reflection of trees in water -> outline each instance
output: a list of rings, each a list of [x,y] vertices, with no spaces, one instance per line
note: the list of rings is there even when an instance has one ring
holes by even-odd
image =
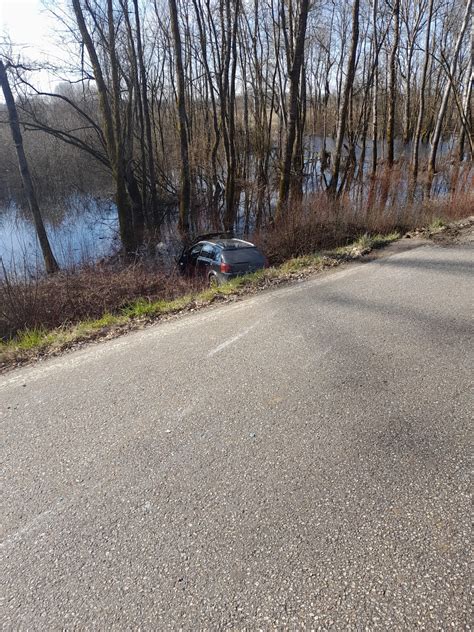
[[[59,194],[57,187],[49,195],[49,200],[43,199],[42,211],[53,246],[62,265],[74,265],[86,261],[98,260],[118,249],[118,230],[115,206],[109,197],[80,192]],[[397,160],[390,174],[390,186],[385,190],[380,182],[374,184],[370,177],[372,148],[370,139],[366,143],[364,161],[364,177],[353,179],[346,194],[353,204],[354,216],[376,203],[405,205],[408,200],[421,202],[426,194],[422,174],[415,189],[410,189],[409,165],[412,145],[397,139],[395,146]],[[269,166],[270,176],[263,192],[258,187],[259,157],[250,151],[247,163],[247,181],[239,183],[236,205],[236,231],[240,234],[252,232],[255,228],[254,209],[264,201],[264,220],[276,204],[278,189],[278,152],[274,147],[269,154]],[[17,205],[13,201],[0,203],[0,251],[5,262],[15,257],[21,261],[37,262],[36,241],[29,212],[19,192]],[[324,191],[326,186],[321,165],[324,149],[328,152],[325,174],[328,181],[330,173],[330,156],[334,143],[332,138],[324,138],[316,134],[305,136],[303,191],[305,195]],[[439,171],[433,180],[431,193],[432,197],[444,196],[457,188],[461,189],[469,186],[469,162],[460,167],[451,157],[458,139],[454,135],[443,141],[439,151]],[[161,232],[155,254],[164,263],[169,263],[181,247],[176,234],[177,206],[172,204],[162,206]],[[197,205],[193,228],[194,233],[205,232],[211,227],[205,192],[209,184],[205,177],[196,176],[200,188],[204,193],[201,203]],[[386,148],[384,141],[378,141],[379,177],[384,167]],[[420,156],[427,156],[429,144],[420,144]],[[355,150],[356,161],[360,160],[362,148],[356,143]],[[348,153],[346,142],[343,148],[343,163]],[[67,180],[63,183],[65,191],[69,185]],[[5,179],[1,179],[0,187],[4,187]],[[225,182],[225,175],[223,171],[220,178]],[[105,182],[103,191],[109,190]]]
[[[65,199],[61,206],[44,213],[45,223],[52,247],[61,265],[67,267],[90,262],[113,253],[117,240],[117,223],[115,207],[109,200],[103,200],[87,196],[75,195]],[[0,252],[5,265],[12,268],[15,264],[35,268],[37,264],[38,247],[33,225],[28,212],[12,203],[0,208]]]

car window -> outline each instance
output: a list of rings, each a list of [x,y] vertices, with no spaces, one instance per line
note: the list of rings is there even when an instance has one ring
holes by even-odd
[[[210,244],[204,244],[201,251],[200,256],[205,257],[210,259],[214,259],[214,247]]]
[[[190,249],[189,256],[192,260],[194,260],[198,257],[200,253],[202,248],[202,244],[198,244],[194,246]]]
[[[223,255],[226,262],[232,264],[242,263],[263,264],[264,260],[263,256],[257,248],[247,247],[239,249],[224,250]]]

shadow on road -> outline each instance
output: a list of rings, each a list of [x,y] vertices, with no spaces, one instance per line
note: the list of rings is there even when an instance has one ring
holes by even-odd
[[[473,261],[469,262],[464,262],[454,261],[445,257],[441,259],[438,258],[427,261],[419,258],[403,258],[399,257],[387,258],[379,260],[380,266],[387,266],[399,268],[407,268],[424,269],[448,274],[463,275],[472,275],[474,271],[474,249],[468,247],[467,251],[472,253],[473,257]]]

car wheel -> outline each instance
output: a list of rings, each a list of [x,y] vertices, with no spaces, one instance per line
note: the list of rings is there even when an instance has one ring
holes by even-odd
[[[209,287],[214,288],[218,286],[219,285],[219,281],[217,275],[215,274],[210,274],[208,278],[209,286]]]

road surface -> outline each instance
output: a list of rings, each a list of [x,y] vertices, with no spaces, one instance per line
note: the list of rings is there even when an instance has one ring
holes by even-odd
[[[194,314],[4,375],[0,380],[3,468],[2,621],[5,629],[263,629],[469,630],[470,511],[468,461],[473,438],[470,411],[472,283],[473,246],[426,246],[368,263],[355,265],[304,282]]]

